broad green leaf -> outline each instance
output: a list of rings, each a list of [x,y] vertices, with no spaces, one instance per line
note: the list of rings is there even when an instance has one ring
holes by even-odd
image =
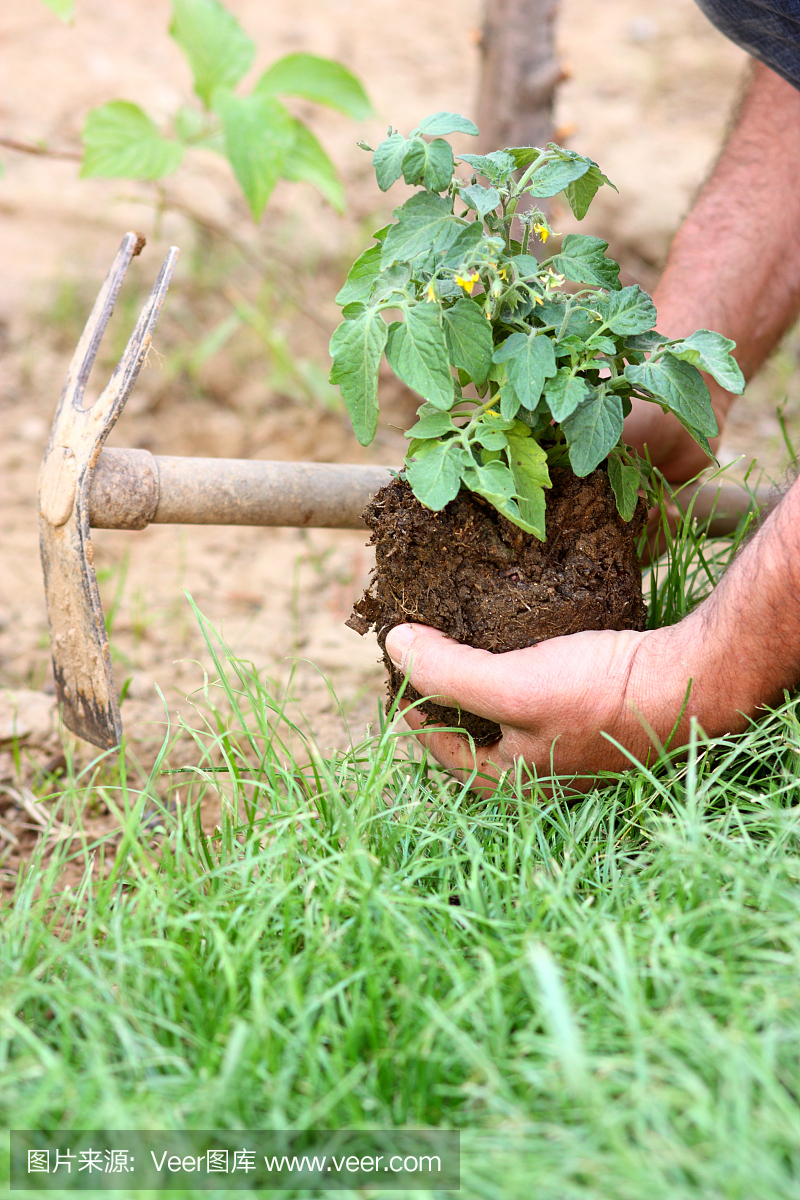
[[[590,474],[606,457],[619,440],[622,433],[623,423],[622,402],[618,396],[606,392],[602,384],[595,392],[594,396],[582,404],[567,418],[561,422],[569,447],[569,457],[572,468],[577,476],[584,477]]]
[[[666,354],[656,361],[651,360],[639,365],[627,365],[624,372],[625,378],[636,387],[647,392],[676,415],[687,427],[708,437],[713,437],[719,432],[711,404],[708,389],[697,368],[670,355]]]
[[[521,402],[512,384],[506,379],[501,385],[499,390],[500,406],[500,412],[502,417],[509,420],[513,420],[517,415],[521,406]]]
[[[553,258],[552,264],[555,270],[574,282],[582,282],[613,290],[620,290],[619,275],[619,265],[604,255],[609,243],[598,238],[585,235],[569,234],[563,239],[561,252]]]
[[[667,347],[667,352],[673,356],[711,374],[722,387],[735,394],[739,394],[744,390],[745,381],[738,364],[730,352],[735,348],[736,343],[720,334],[709,330],[701,329],[679,342]]]
[[[484,383],[492,362],[493,344],[491,325],[486,319],[480,306],[470,299],[464,298],[459,300],[451,307],[443,310],[444,331],[450,360],[455,366],[468,372],[472,380],[479,386]]]
[[[403,136],[395,132],[377,146],[373,154],[373,163],[379,188],[383,191],[387,191],[400,177],[402,173],[402,164],[408,142]]]
[[[527,146],[529,147],[510,147],[505,149],[505,153],[509,154],[514,160],[516,169],[524,169],[544,154],[546,153],[542,148]]]
[[[609,337],[599,334],[594,334],[588,339],[586,350],[614,357],[617,353],[616,343]]]
[[[163,137],[155,124],[139,106],[126,101],[113,101],[88,113],[82,132],[84,156],[80,174],[85,177],[125,178],[147,180],[159,179],[174,172],[182,162],[185,146]]]
[[[534,331],[529,334],[514,333],[494,352],[493,362],[506,364],[507,377],[524,407],[530,410],[535,408],[541,395],[546,378],[554,376],[557,370],[553,343],[547,335],[539,335]]]
[[[500,203],[500,195],[496,188],[492,187],[488,188],[476,184],[459,188],[459,195],[462,201],[470,208],[476,211],[481,221],[489,213],[494,211]]]
[[[532,196],[541,198],[550,197],[565,189],[568,185],[586,173],[589,169],[589,164],[586,160],[578,159],[562,159],[546,162],[539,168],[535,170],[526,189]]]
[[[477,136],[479,131],[472,121],[458,114],[442,111],[423,119],[410,136],[420,133],[430,136],[445,136],[452,133],[462,133]]]
[[[463,469],[462,478],[469,488],[496,505],[498,501],[509,501],[514,498],[516,489],[514,479],[510,469],[500,458],[482,465],[474,461]]]
[[[428,143],[421,138],[415,138],[408,143],[402,162],[402,169],[405,182],[412,186],[423,186],[434,192],[442,192],[448,188],[454,169],[454,161],[451,146],[441,138]]]
[[[605,324],[616,334],[622,336],[641,334],[653,328],[657,318],[656,308],[650,296],[637,285],[632,285],[610,294],[607,300],[598,302],[597,307],[601,311]]]
[[[572,374],[569,368],[565,367],[560,369],[552,379],[546,383],[544,395],[550,412],[556,422],[561,422],[572,414],[578,406],[586,400],[589,394],[589,386],[584,378]]]
[[[544,488],[551,486],[546,453],[534,438],[509,435],[508,439],[510,467],[514,481],[520,514],[537,538],[545,541],[545,499]]]
[[[404,435],[407,439],[418,439],[422,440],[441,437],[454,431],[456,427],[449,413],[439,410],[421,416],[418,420]]]
[[[529,254],[520,254],[514,256],[512,260],[520,278],[524,280],[534,277],[538,274],[539,268],[539,262],[535,257]]]
[[[368,300],[373,286],[380,273],[381,245],[377,244],[368,249],[358,257],[351,267],[343,286],[337,294],[335,300],[337,304],[343,306],[356,302]]]
[[[383,244],[382,266],[387,267],[398,261],[408,262],[423,254],[434,254],[448,249],[465,225],[453,214],[450,199],[427,192],[421,192],[413,195],[393,213],[397,222],[390,229]]]
[[[480,221],[470,221],[469,223],[460,227],[460,231],[449,246],[442,259],[441,265],[448,268],[458,271],[467,260],[473,261],[475,248],[484,239],[484,232]]]
[[[460,161],[464,161],[473,167],[474,171],[482,175],[493,184],[501,184],[506,182],[516,168],[516,164],[512,155],[505,151],[496,151],[487,155],[478,155],[468,154],[458,156]]]
[[[44,0],[44,2],[62,21],[67,22],[73,19],[74,11],[74,0]]]
[[[440,321],[440,311],[437,305],[421,303],[409,309],[405,321],[394,324],[391,328],[386,350],[386,357],[393,371],[406,385],[416,391],[427,401],[443,411],[452,407],[455,399],[454,380],[451,373],[444,333]]]
[[[623,520],[627,522],[631,521],[635,513],[639,499],[638,490],[641,484],[640,472],[637,466],[626,462],[617,454],[611,453],[608,458],[608,475],[615,497],[618,511]]]
[[[514,496],[515,483],[510,470],[500,458],[481,464],[474,463],[462,470],[462,479],[466,486],[489,501],[506,518],[526,532],[539,536],[536,527],[528,523],[523,517]]]
[[[371,297],[373,303],[379,303],[386,299],[394,293],[403,293],[411,277],[411,269],[409,265],[404,263],[398,263],[380,272],[373,285]]]
[[[295,121],[280,103],[268,96],[239,97],[229,92],[218,92],[215,98],[215,107],[222,120],[227,156],[251,210],[254,220],[258,221],[277,181],[284,173],[289,155],[296,140]]]
[[[251,65],[255,52],[255,45],[242,29],[235,17],[216,0],[173,0],[173,14],[170,33],[187,58],[194,78],[194,89],[206,108],[211,108],[213,92],[219,88],[233,88],[239,83]]]
[[[573,181],[564,189],[567,200],[576,219],[582,220],[600,186],[607,184],[616,191],[615,187],[596,164],[592,162],[587,172]]]
[[[333,163],[313,133],[302,122],[293,119],[294,142],[286,156],[282,175],[288,180],[306,182],[314,186],[338,213],[342,213],[344,209],[344,191]]]
[[[508,439],[505,428],[492,428],[489,421],[479,421],[471,439],[489,451],[500,451],[506,448],[508,444]],[[502,422],[507,426],[511,422]]]
[[[330,344],[330,353],[333,360],[330,382],[339,386],[347,407],[357,438],[362,445],[367,445],[373,440],[377,426],[378,414],[377,392],[379,367],[388,336],[388,328],[379,314],[373,309],[365,311],[360,317],[341,323],[334,332]]]
[[[434,511],[439,511],[456,496],[460,488],[464,452],[459,442],[452,439],[445,442],[429,443],[430,449],[426,446],[420,448],[406,468],[406,476],[413,493],[424,506]]]
[[[336,109],[357,120],[363,119],[371,115],[372,107],[363,86],[353,74],[339,63],[333,60],[306,53],[293,53],[281,58],[271,65],[258,81],[253,92],[271,96],[280,95],[299,96],[316,103]]]
[[[658,333],[654,330],[650,330],[644,333],[631,336],[626,338],[626,346],[638,352],[651,351],[668,340],[665,336]]]

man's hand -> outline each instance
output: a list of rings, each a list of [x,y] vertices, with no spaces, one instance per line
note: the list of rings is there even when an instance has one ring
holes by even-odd
[[[625,769],[631,760],[608,739],[612,738],[640,762],[654,756],[656,743],[686,744],[694,716],[708,736],[743,730],[762,706],[778,702],[784,690],[800,680],[800,482],[792,489],[735,561],[711,597],[677,625],[643,633],[628,631],[583,632],[546,641],[526,649],[496,655],[458,644],[441,633],[419,625],[399,625],[386,636],[386,651],[423,696],[435,696],[440,703],[458,706],[501,724],[502,740],[473,754],[467,739],[455,733],[425,730],[418,735],[440,762],[463,779],[476,768],[492,782],[521,758],[540,774],[576,776],[576,790],[593,787],[598,771]],[[418,731],[425,719],[416,709],[405,707],[406,721]],[[475,788],[488,795],[493,786],[478,779]]]

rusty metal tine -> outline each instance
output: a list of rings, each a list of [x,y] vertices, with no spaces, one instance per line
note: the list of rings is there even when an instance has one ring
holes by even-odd
[[[98,349],[114,307],[131,259],[141,251],[144,241],[141,235],[131,232],[124,236],[108,274],[101,288],[77,346],[68,369],[54,424],[57,424],[58,414],[66,403],[80,407],[85,389]]]
[[[97,402],[100,409],[107,414],[109,432],[133,389],[152,342],[153,334],[161,313],[165,297],[170,284],[179,252],[178,248],[171,247],[165,259],[124,351],[117,364],[106,387]]]

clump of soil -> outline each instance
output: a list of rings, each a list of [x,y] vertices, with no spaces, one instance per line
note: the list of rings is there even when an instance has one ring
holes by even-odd
[[[389,676],[389,707],[404,679],[385,653],[385,637],[394,626],[410,620],[437,628],[460,642],[496,653],[523,648],[544,640],[583,630],[644,629],[646,614],[635,542],[647,514],[641,499],[633,520],[626,524],[619,516],[606,472],[600,468],[582,480],[567,469],[551,469],[552,488],[547,492],[547,540],[543,543],[508,521],[480,497],[464,489],[440,513],[423,508],[406,482],[396,478],[373,497],[363,513],[376,552],[376,566],[369,588],[356,603],[346,625],[363,635],[374,626]],[[432,723],[459,726],[472,735],[477,745],[487,745],[500,738],[500,726],[476,715],[426,701],[420,707]],[[419,701],[420,694],[408,684],[403,696]]]

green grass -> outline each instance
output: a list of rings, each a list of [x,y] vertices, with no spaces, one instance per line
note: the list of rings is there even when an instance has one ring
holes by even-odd
[[[4,914],[0,940],[0,1100],[3,1124],[17,1128],[317,1128],[435,1126],[462,1129],[462,1195],[567,1200],[800,1197],[800,709],[795,698],[739,737],[697,741],[686,756],[611,777],[579,804],[542,797],[521,772],[485,802],[449,779],[385,726],[346,753],[325,756],[287,715],[282,701],[249,665],[230,658],[204,621],[210,660],[209,682],[197,708],[195,765],[169,776],[169,749],[144,781],[103,762],[71,778],[61,801],[79,828],[83,805],[100,798],[117,810],[126,833],[113,861],[103,870],[104,844],[60,847],[46,860],[32,862]],[[689,531],[659,587],[661,608],[677,617],[688,590],[701,591],[715,577],[728,550],[704,548]],[[204,834],[196,814],[213,793],[220,796],[223,817],[213,838]],[[161,812],[155,837],[142,836],[141,817],[156,806]],[[68,892],[58,886],[68,858],[82,877]]]

